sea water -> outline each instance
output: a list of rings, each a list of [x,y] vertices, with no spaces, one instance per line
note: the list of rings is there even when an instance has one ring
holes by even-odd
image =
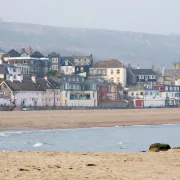
[[[163,143],[168,143],[173,147],[180,146],[180,125],[167,125],[149,126],[145,126],[125,126],[117,127],[85,128],[70,129],[48,130],[20,131],[14,132],[0,132],[0,150],[12,150],[45,151],[60,151],[83,152],[135,152],[144,151],[148,150],[150,144],[158,142]]]

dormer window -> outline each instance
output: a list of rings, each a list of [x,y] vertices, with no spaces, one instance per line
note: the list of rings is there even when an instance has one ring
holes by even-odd
[[[67,67],[68,65],[68,61],[66,59],[65,64]]]
[[[139,79],[144,79],[144,77],[145,76],[141,75],[140,74]]]

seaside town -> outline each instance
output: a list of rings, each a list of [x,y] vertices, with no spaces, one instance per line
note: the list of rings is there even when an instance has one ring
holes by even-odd
[[[98,61],[94,59],[92,54],[85,56],[63,56],[55,52],[50,53],[46,56],[39,51],[35,51],[30,47],[26,49],[24,48],[18,51],[14,49],[7,52],[0,50],[0,108],[3,109],[7,107],[12,110],[17,109],[38,107],[40,108],[62,107],[110,108],[139,108],[162,107],[176,107],[180,105],[180,62],[173,62],[171,69],[166,69],[164,65],[161,70],[156,70],[154,66],[144,69],[137,65],[137,67],[132,67],[130,63],[126,64],[117,59],[113,59]]]

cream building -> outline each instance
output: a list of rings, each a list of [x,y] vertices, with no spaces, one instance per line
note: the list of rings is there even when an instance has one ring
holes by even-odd
[[[126,69],[120,61],[116,59],[111,59],[107,61],[101,61],[96,63],[93,68],[90,68],[89,75],[90,77],[101,78],[106,80],[110,80],[115,83],[117,84],[121,83],[124,88],[126,85]]]

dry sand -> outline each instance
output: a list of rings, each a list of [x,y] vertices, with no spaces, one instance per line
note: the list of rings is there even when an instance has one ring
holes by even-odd
[[[22,112],[24,111],[4,112],[0,112],[0,130],[11,130],[26,129],[33,128],[31,129],[39,128],[43,129],[62,128],[74,128],[81,127],[79,128],[88,127],[116,126],[129,125],[143,125],[172,124],[180,124],[180,109],[178,108],[176,109],[150,109],[118,110],[78,110],[56,111],[30,111]]]
[[[3,180],[51,180],[87,180],[85,179],[94,180],[180,180],[180,153],[176,152],[143,153],[67,153],[45,152],[0,152],[0,179]]]

